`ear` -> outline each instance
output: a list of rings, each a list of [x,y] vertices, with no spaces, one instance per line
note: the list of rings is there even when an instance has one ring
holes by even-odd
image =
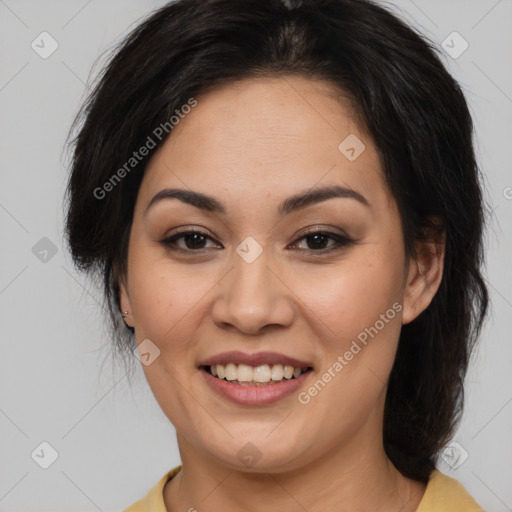
[[[416,318],[428,307],[436,293],[440,285],[442,278],[444,266],[445,246],[445,236],[444,232],[440,233],[439,230],[429,238],[415,243],[415,250],[416,254],[410,258],[407,278],[404,293],[404,304],[402,323],[406,324],[411,322]]]
[[[127,289],[126,282],[124,277],[119,279],[119,304],[122,312],[128,312],[128,315],[124,319],[125,323],[130,327],[134,327],[132,311],[132,307]]]

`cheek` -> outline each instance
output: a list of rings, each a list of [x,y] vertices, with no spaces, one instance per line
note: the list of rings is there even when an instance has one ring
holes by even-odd
[[[368,258],[359,258],[329,273],[324,272],[323,277],[310,275],[304,283],[305,306],[302,311],[317,341],[318,347],[317,353],[321,361],[318,378],[301,398],[302,403],[312,403],[316,411],[324,411],[340,425],[348,431],[360,424],[382,394],[394,361],[401,327],[401,280],[403,273],[399,258],[378,257],[374,254]],[[312,285],[316,280],[316,285],[306,293],[307,284]],[[332,407],[333,402],[337,404],[336,409]]]
[[[180,340],[191,331],[199,313],[212,287],[212,283],[201,273],[194,275],[188,275],[182,271],[174,271],[171,267],[163,269],[156,265],[148,265],[134,271],[132,283],[133,297],[132,303],[136,324],[142,336],[162,342],[172,339],[175,347],[179,348]]]
[[[183,429],[189,428],[186,418],[191,421],[186,412],[191,408],[189,392],[183,392],[183,383],[189,378],[190,370],[194,364],[195,347],[198,329],[207,312],[207,300],[214,284],[212,275],[184,266],[172,265],[168,259],[156,257],[148,251],[144,255],[142,250],[132,261],[130,280],[133,312],[136,325],[136,335],[137,343],[149,338],[158,348],[161,354],[150,365],[142,367],[149,385],[158,403],[174,425],[179,425],[184,422]]]
[[[130,253],[128,270],[130,283],[130,300],[136,327],[137,340],[148,338],[160,345],[167,339],[174,339],[178,344],[182,337],[176,334],[190,324],[190,319],[211,287],[211,285],[194,266],[176,265],[167,257],[160,247],[144,245],[140,243],[132,245]]]
[[[364,251],[354,252],[354,256],[345,260],[339,265],[303,273],[299,282],[297,279],[297,295],[301,297],[306,306],[305,315],[308,308],[317,320],[316,324],[322,331],[321,340],[329,340],[333,347],[339,346],[341,340],[351,340],[366,328],[374,325],[377,320],[390,309],[395,302],[401,303],[402,297],[401,293],[402,287],[403,263],[398,254],[387,254],[376,247]],[[397,307],[387,315],[395,319]]]

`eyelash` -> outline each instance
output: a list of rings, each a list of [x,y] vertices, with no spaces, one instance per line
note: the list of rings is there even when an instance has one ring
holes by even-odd
[[[355,240],[351,239],[347,236],[323,230],[319,228],[315,228],[302,234],[302,236],[292,243],[292,247],[300,241],[316,235],[321,235],[337,242],[326,248],[317,250],[313,249],[298,249],[301,251],[307,251],[321,255],[342,249],[355,243]],[[214,240],[209,232],[195,229],[196,230],[184,230],[166,238],[160,241],[168,250],[189,253],[195,252],[201,253],[209,248],[189,249],[184,249],[175,246],[176,241],[188,235],[197,235]]]

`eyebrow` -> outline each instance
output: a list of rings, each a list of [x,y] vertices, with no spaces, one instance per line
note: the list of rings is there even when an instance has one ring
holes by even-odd
[[[289,197],[280,204],[278,208],[278,213],[282,216],[300,210],[317,203],[333,198],[346,198],[355,200],[366,206],[370,206],[368,200],[360,193],[350,188],[342,186],[326,186],[306,190]],[[172,199],[176,199],[202,210],[214,213],[225,215],[226,211],[225,207],[215,198],[206,194],[190,190],[171,188],[167,188],[158,192],[151,200],[145,210],[145,214],[155,204],[164,200]]]

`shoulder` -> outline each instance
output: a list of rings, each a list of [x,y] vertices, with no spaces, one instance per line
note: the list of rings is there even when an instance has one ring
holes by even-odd
[[[416,512],[442,512],[446,511],[455,512],[483,512],[483,510],[470,495],[459,481],[442,473],[435,469],[431,474],[424,496]]]
[[[123,511],[124,512],[167,512],[166,509],[163,497],[163,490],[167,482],[179,472],[182,466],[180,465],[166,473],[148,493],[145,497],[139,500]]]

